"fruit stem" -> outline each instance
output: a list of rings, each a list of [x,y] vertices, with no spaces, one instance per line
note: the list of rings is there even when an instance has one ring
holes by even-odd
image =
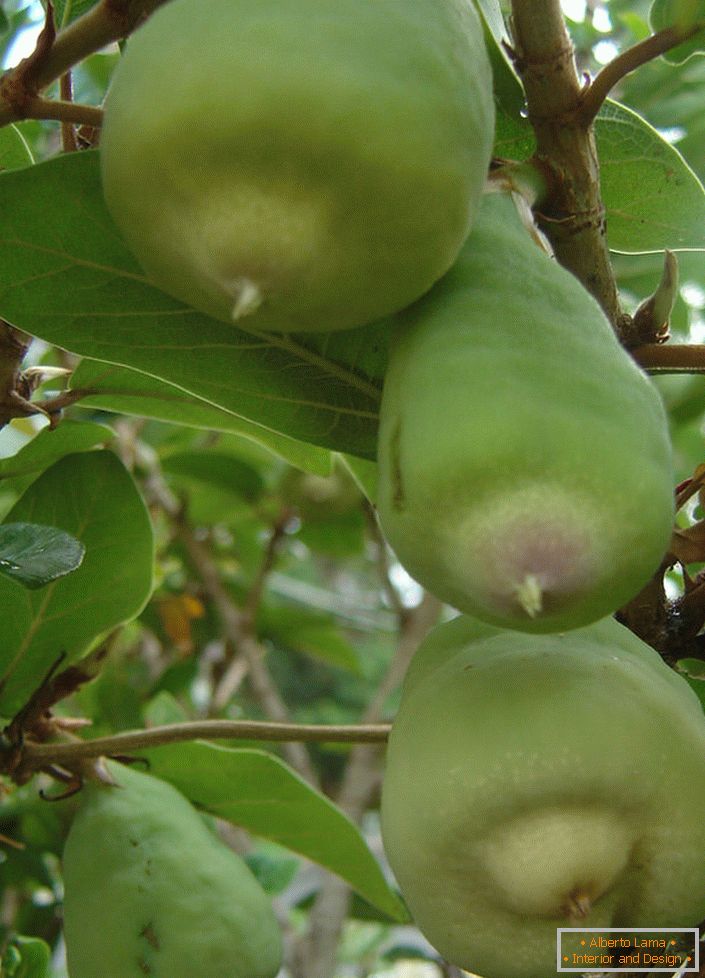
[[[260,306],[263,300],[263,295],[257,283],[247,278],[240,278],[235,283],[236,298],[232,312],[232,318],[236,321],[255,312]]]
[[[543,609],[543,589],[537,576],[533,574],[527,574],[521,583],[517,586],[515,591],[518,602],[522,608],[531,619],[535,618]]]
[[[569,920],[574,923],[586,919],[592,908],[591,898],[586,890],[576,889],[569,894],[565,907],[566,914]]]

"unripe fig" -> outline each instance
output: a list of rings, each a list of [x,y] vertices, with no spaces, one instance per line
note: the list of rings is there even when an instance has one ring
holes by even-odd
[[[563,630],[596,621],[628,601],[657,569],[671,538],[673,507],[670,443],[665,413],[656,389],[620,345],[599,306],[575,279],[542,251],[523,226],[509,197],[495,193],[485,197],[475,227],[454,267],[426,296],[394,318],[398,331],[386,377],[380,416],[378,507],[383,529],[403,565],[421,584],[455,607],[496,624],[527,631]]]
[[[705,916],[705,717],[696,694],[654,651],[611,618],[565,634],[529,635],[463,619],[438,628],[417,652],[390,735],[382,797],[382,828],[385,850],[414,919],[431,943],[451,962],[485,978],[546,978],[556,972],[556,928],[561,927],[693,927]]]
[[[64,930],[69,978],[274,978],[281,964],[281,941],[278,927],[267,897],[244,862],[213,835],[191,804],[171,785],[144,773],[111,763],[110,768],[118,786],[91,784],[84,788],[82,804],[71,826],[64,850]]]
[[[159,8],[129,41],[108,93],[101,145],[103,184],[108,207],[148,276],[160,288],[208,315],[255,330],[304,331],[344,329],[371,322],[407,305],[429,288],[452,264],[468,232],[487,171],[493,139],[492,79],[480,21],[470,0],[302,0],[209,0],[207,17],[196,0],[173,0]]]

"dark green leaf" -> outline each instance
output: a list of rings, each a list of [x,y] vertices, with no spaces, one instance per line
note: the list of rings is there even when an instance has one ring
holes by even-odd
[[[381,375],[386,361],[387,334],[383,325],[327,335],[253,335],[195,312],[150,286],[113,225],[102,200],[97,153],[66,154],[34,167],[0,175],[0,240],[4,246],[0,277],[0,315],[45,340],[93,359],[129,366],[169,382],[222,409],[304,441],[366,457],[374,457]]]
[[[216,407],[174,385],[128,368],[87,359],[82,360],[72,377],[72,388],[96,392],[78,403],[80,407],[93,407],[103,410],[156,419],[192,427],[235,433],[261,445],[298,468],[322,475],[329,474],[331,467],[331,453],[325,449],[287,436]]]
[[[57,528],[25,523],[6,523],[0,526],[0,574],[19,583],[26,588],[37,589],[79,568],[85,553],[85,547],[71,535]]]
[[[103,633],[139,613],[151,590],[153,553],[151,525],[144,504],[129,474],[115,455],[108,451],[96,451],[63,457],[36,480],[9,513],[6,522],[30,522],[59,527],[79,539],[87,550],[80,569],[36,592],[28,592],[12,581],[0,578],[0,620],[2,624],[2,643],[0,647],[0,715],[12,715],[24,702],[62,651],[66,653],[66,662],[74,661]]]
[[[338,874],[371,903],[396,920],[405,920],[405,912],[400,900],[388,884],[379,866],[356,826],[326,798],[311,787],[274,755],[254,749],[234,749],[203,742],[186,742],[139,752],[150,760],[150,772],[171,782],[194,803],[211,813],[240,825],[259,835],[277,842]]]
[[[264,481],[258,471],[246,462],[224,452],[211,450],[193,450],[176,453],[165,457],[162,462],[162,468],[167,473],[194,479],[225,491],[236,494],[249,502],[254,502],[260,495],[264,487]]]
[[[358,655],[354,647],[342,634],[335,621],[330,617],[307,608],[263,606],[258,619],[258,628],[265,637],[273,639],[281,646],[345,669],[359,675],[361,671]]]
[[[12,170],[30,166],[33,162],[33,157],[30,148],[19,130],[13,124],[0,129],[0,170]]]

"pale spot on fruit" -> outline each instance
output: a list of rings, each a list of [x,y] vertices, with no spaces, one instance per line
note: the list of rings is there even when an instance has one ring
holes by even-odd
[[[576,807],[556,807],[523,813],[504,823],[478,844],[478,855],[493,889],[507,908],[518,913],[557,918],[588,916],[591,904],[610,889],[628,866],[634,843],[628,819],[605,808],[582,810]]]
[[[257,283],[247,278],[239,278],[233,284],[233,290],[236,297],[232,313],[232,318],[236,321],[253,313],[259,308],[263,300],[263,295]]]
[[[605,555],[599,553],[600,541],[605,538],[602,518],[590,503],[573,490],[545,483],[536,483],[518,488],[510,487],[502,493],[478,503],[460,531],[471,563],[477,568],[478,600],[492,613],[537,620],[554,613],[594,587],[601,563],[605,563]]]
[[[160,253],[142,257],[144,266],[157,285],[191,303],[196,287],[203,299],[195,304],[219,318],[237,322],[256,313],[266,300],[268,306],[284,301],[290,290],[313,288],[316,276],[338,261],[338,253],[332,236],[330,206],[324,195],[308,192],[289,181],[273,178],[250,182],[240,177],[235,181],[224,175],[212,179],[215,185],[207,199],[193,191],[194,177],[191,173],[189,181],[174,185],[174,194],[180,198],[179,209],[159,216],[173,252],[179,242],[185,271],[177,283],[173,283],[173,271]]]

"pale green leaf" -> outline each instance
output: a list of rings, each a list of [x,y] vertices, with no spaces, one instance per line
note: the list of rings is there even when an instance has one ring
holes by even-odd
[[[336,873],[368,901],[398,921],[405,919],[406,913],[399,899],[387,882],[381,869],[356,826],[326,798],[316,791],[273,754],[254,749],[235,749],[203,742],[188,742],[139,751],[150,761],[150,772],[171,782],[190,800],[212,814],[226,819],[259,835],[277,842]]]
[[[51,950],[48,944],[40,938],[27,936],[15,936],[8,943],[3,952],[0,964],[0,975],[4,978],[49,978],[51,957]]]
[[[65,419],[54,429],[47,427],[43,429],[28,443],[12,456],[0,459],[0,480],[12,478],[40,471],[67,454],[89,450],[98,445],[105,445],[115,436],[109,427],[91,422],[79,422]]]
[[[653,31],[657,32],[669,27],[674,27],[681,31],[686,32],[694,28],[699,24],[704,26],[689,39],[664,53],[664,59],[674,65],[681,64],[693,55],[705,53],[705,0],[653,0],[649,16]]]

